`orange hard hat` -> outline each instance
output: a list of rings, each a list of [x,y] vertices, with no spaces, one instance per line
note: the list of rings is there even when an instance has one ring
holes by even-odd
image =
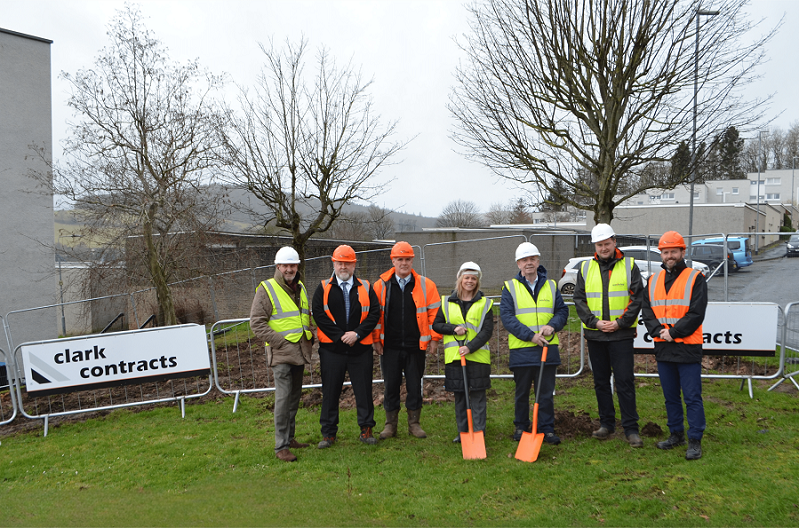
[[[347,245],[339,245],[334,251],[332,255],[332,261],[337,262],[345,262],[354,263],[357,261],[355,252],[351,246]]]
[[[658,249],[661,250],[668,248],[676,248],[687,249],[683,238],[678,232],[674,231],[668,231],[662,235],[659,241],[658,245]]]
[[[390,258],[405,257],[415,257],[414,252],[412,246],[408,243],[404,241],[400,241],[393,246],[390,254]]]

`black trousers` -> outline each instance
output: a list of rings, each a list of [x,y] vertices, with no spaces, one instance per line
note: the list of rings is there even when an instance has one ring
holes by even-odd
[[[344,355],[319,348],[323,398],[320,415],[321,430],[323,437],[337,436],[339,417],[339,402],[345,379],[345,374],[348,372],[356,402],[358,426],[362,427],[375,427],[374,412],[374,406],[372,394],[373,368],[373,352],[368,352],[357,355]]]
[[[617,341],[597,341],[587,340],[600,419],[600,424],[611,431],[615,430],[616,421],[612,390],[610,380],[612,372],[614,377],[616,390],[618,397],[622,421],[622,426],[626,434],[639,433],[638,422],[639,418],[636,408],[636,402],[634,372],[634,348],[632,339]]]
[[[426,361],[426,352],[421,350],[410,351],[409,350],[385,349],[382,358],[382,365],[384,380],[384,411],[394,411],[400,409],[400,390],[404,373],[407,392],[405,406],[407,410],[416,410],[422,408],[422,382]]]

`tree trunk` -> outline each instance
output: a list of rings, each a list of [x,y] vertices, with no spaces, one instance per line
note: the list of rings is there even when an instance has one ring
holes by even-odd
[[[144,222],[144,233],[143,237],[144,241],[148,265],[153,285],[155,286],[158,305],[158,320],[161,326],[168,326],[178,324],[172,294],[167,282],[166,275],[158,257],[158,251],[156,247],[153,235],[151,222],[147,218]]]

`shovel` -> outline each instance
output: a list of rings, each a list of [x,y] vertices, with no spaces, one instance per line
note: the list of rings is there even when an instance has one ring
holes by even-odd
[[[483,431],[474,432],[473,425],[472,411],[469,398],[469,387],[466,369],[466,361],[465,356],[461,356],[461,364],[463,372],[464,384],[464,389],[466,400],[468,424],[468,432],[461,432],[460,435],[463,457],[465,459],[486,459],[486,453],[484,435]],[[465,340],[456,340],[460,346],[464,346]]]
[[[533,413],[532,426],[532,432],[523,432],[515,456],[516,459],[527,462],[533,462],[537,460],[544,438],[544,433],[537,433],[539,400],[540,390],[545,363],[547,355],[548,347],[544,345],[542,354],[538,380],[536,387],[536,394]]]

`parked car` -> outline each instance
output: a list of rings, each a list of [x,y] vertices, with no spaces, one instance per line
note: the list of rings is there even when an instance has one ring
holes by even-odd
[[[727,237],[727,249],[732,252],[735,260],[739,268],[747,267],[753,264],[752,255],[749,246],[749,240],[745,237]],[[723,246],[724,242],[724,237],[719,237],[715,238],[711,238],[694,241],[691,245],[719,245]]]
[[[794,256],[799,255],[799,234],[793,234],[790,238],[787,243],[786,252],[787,257],[791,257]]]
[[[627,246],[618,248],[628,257],[633,257],[642,273],[644,280],[653,272],[660,269],[662,262],[660,255],[660,250],[653,246],[648,247],[649,254],[647,251],[647,246]],[[692,264],[693,269],[697,269],[707,276],[710,271],[709,266],[701,262],[693,261]],[[644,270],[646,273],[644,276]]]
[[[558,283],[558,287],[562,295],[572,296],[576,285],[577,276],[579,267],[583,261],[592,259],[593,255],[588,257],[579,257],[571,258],[565,267],[563,268],[562,275]],[[642,268],[641,264],[636,259],[636,263],[641,271],[642,279],[646,280],[649,274],[648,270]]]
[[[691,245],[690,258],[695,261],[703,262],[709,266],[711,270],[715,270],[720,265],[724,262],[723,246],[709,244]],[[738,270],[738,266],[735,260],[732,252],[728,250],[727,255],[728,268],[729,272]]]

